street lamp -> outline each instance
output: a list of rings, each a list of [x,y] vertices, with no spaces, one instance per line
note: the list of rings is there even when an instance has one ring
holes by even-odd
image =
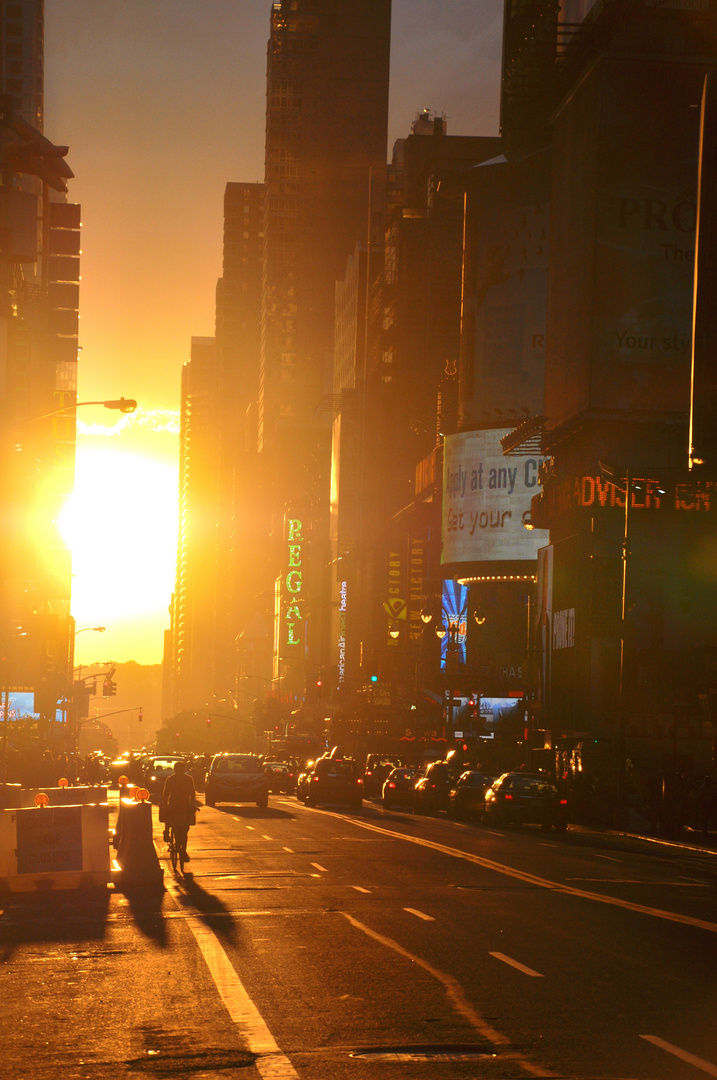
[[[108,409],[120,411],[125,414],[132,413],[137,409],[137,401],[133,399],[126,399],[122,397],[119,399],[114,399],[76,402],[72,404],[35,418],[38,420],[46,419],[58,415],[73,411],[77,408],[85,406],[100,405]]]

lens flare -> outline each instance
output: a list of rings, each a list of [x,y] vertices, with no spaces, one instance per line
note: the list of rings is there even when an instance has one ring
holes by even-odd
[[[150,458],[95,445],[85,447],[78,441],[74,493],[65,505],[59,522],[62,535],[72,552],[73,562],[72,610],[78,624],[106,623],[109,629],[111,621],[158,611],[166,612],[174,585],[178,506],[178,476],[176,468]]]

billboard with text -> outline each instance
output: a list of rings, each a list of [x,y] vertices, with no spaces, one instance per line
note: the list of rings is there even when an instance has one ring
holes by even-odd
[[[531,497],[539,493],[538,473],[541,460],[539,456],[503,457],[500,440],[510,428],[465,432],[445,437],[442,515],[442,565],[498,561],[529,561],[537,559],[537,550],[547,542],[547,532],[543,530],[527,530],[523,523],[529,520]]]

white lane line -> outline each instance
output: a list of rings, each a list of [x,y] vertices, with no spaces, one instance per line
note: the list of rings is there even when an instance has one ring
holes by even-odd
[[[381,934],[362,923],[346,912],[340,912],[351,925],[382,945],[391,949],[412,963],[420,967],[442,984],[453,1007],[462,1016],[485,1038],[495,1045],[509,1045],[510,1041],[506,1035],[498,1031],[478,1014],[466,999],[463,989],[454,977],[437,969],[427,961],[403,948],[398,942]]]
[[[565,895],[577,897],[683,925],[693,926],[717,934],[717,922],[697,918],[668,910],[655,908],[608,895],[580,889],[570,885],[548,879],[516,869],[505,864],[418,836],[405,834],[365,821],[355,819],[353,823],[355,827],[376,833],[460,859],[516,880]],[[318,811],[329,815],[330,811]]]
[[[541,842],[540,841],[539,846],[545,846],[554,849],[558,847],[558,845],[550,843],[545,842]]]
[[[262,833],[262,838],[268,841],[274,840],[273,839],[273,837],[263,834]]]
[[[497,832],[489,830],[485,830],[485,832],[489,835],[497,836],[502,838],[504,834],[502,833]]]
[[[192,932],[230,1017],[237,1027],[250,1052],[258,1055],[254,1064],[263,1080],[299,1080],[299,1076],[288,1058],[283,1054],[258,1010],[246,990],[218,939],[212,931],[196,913],[187,915],[186,924]],[[175,885],[169,883],[168,888],[185,912],[186,898]]]
[[[435,921],[434,917],[433,917],[422,912],[420,910],[409,907],[404,907],[403,910],[425,921]]]
[[[254,827],[249,825],[244,826],[249,830],[251,831],[255,831]]]
[[[289,847],[283,847],[283,850],[286,852],[290,853],[294,853],[293,849],[292,849]]]
[[[351,888],[358,892],[365,894],[370,894],[370,890],[366,888],[358,886],[352,886]]]
[[[605,884],[623,884],[657,886],[690,887],[698,887],[707,888],[711,886],[704,883],[694,883],[681,881],[665,880],[639,879],[624,879],[581,877],[566,877],[565,881],[599,882]]]
[[[452,976],[438,969],[419,956],[410,952],[394,940],[375,931],[346,912],[340,912],[351,925],[382,945],[392,950],[436,979],[443,987],[447,998],[453,1009],[487,1040],[496,1046],[510,1046],[510,1040],[506,1035],[499,1031],[480,1015],[467,1000],[463,989],[458,981]],[[555,1078],[557,1074],[527,1059],[523,1054],[509,1054],[509,1059],[518,1061],[524,1073],[529,1076],[543,1078]]]
[[[657,1047],[690,1064],[713,1077],[717,1077],[717,1066],[665,1041],[658,1037],[650,1035],[640,1035],[639,1037],[644,1040],[649,1042]]]
[[[616,858],[596,853],[594,853],[596,858],[605,859],[603,860],[610,861],[616,863],[622,863],[623,860]]]
[[[313,862],[312,861],[311,865],[321,872],[328,872],[326,868],[317,863]]]
[[[532,977],[544,977],[542,974],[524,965],[503,953],[501,952],[490,952],[490,955],[523,973]]]

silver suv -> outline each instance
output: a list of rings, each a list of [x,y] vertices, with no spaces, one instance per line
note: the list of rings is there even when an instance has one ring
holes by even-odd
[[[254,755],[244,754],[223,753],[215,756],[206,774],[205,787],[205,805],[212,807],[221,802],[228,803],[253,802],[259,807],[266,808],[268,804],[268,781],[259,758]]]

